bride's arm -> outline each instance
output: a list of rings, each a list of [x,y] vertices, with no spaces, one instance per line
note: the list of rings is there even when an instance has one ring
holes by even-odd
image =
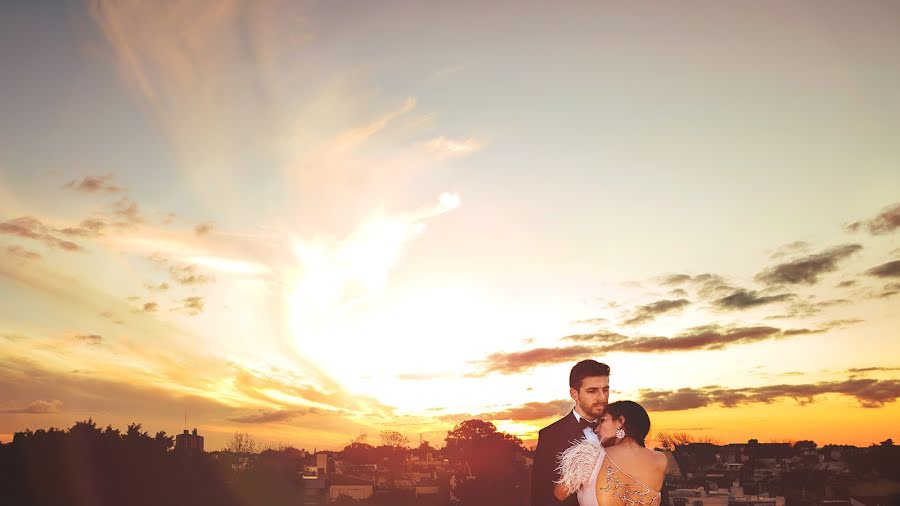
[[[553,492],[555,497],[561,501],[573,493],[577,492],[589,479],[596,463],[602,452],[602,448],[599,442],[585,439],[581,439],[560,454],[557,469],[561,477],[556,483]]]
[[[558,501],[562,501],[566,499],[569,495],[569,493],[564,485],[560,484],[556,484],[553,491],[554,495]]]

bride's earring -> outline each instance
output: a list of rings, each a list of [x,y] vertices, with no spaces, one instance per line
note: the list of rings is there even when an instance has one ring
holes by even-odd
[[[623,439],[626,435],[625,432],[622,427],[619,427],[615,433],[615,437],[619,440]]]

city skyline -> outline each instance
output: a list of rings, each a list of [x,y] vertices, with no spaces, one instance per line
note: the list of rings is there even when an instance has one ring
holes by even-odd
[[[900,7],[890,2],[727,5],[697,1],[672,5],[579,3],[563,8],[542,3],[486,4],[223,2],[96,2],[17,2],[2,6],[0,41],[0,442],[26,428],[67,427],[90,416],[102,426],[138,422],[177,434],[185,414],[215,450],[237,430],[274,443],[339,450],[354,437],[390,429],[438,444],[457,421],[479,417],[527,441],[571,407],[566,377],[573,363],[590,357],[611,365],[611,400],[636,399],[650,411],[654,431],[685,432],[726,442],[802,440],[863,446],[900,436],[900,339],[900,147],[900,35],[892,28]]]

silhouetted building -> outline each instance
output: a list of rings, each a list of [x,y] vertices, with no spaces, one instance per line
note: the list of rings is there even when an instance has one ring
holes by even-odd
[[[198,435],[197,429],[195,428],[190,433],[185,429],[183,433],[176,436],[175,441],[175,451],[191,454],[202,453],[204,452],[204,438]]]
[[[372,497],[374,493],[374,487],[370,480],[356,477],[341,475],[331,475],[328,480],[328,496],[329,502],[333,502],[341,496],[345,496],[358,501],[366,500]]]

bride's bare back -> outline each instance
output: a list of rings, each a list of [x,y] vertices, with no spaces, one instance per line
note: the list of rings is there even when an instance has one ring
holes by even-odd
[[[620,504],[654,506],[659,504],[659,492],[663,484],[666,467],[666,458],[663,454],[641,447],[621,447],[613,446],[606,449],[606,456],[596,479],[597,503],[604,506]]]

